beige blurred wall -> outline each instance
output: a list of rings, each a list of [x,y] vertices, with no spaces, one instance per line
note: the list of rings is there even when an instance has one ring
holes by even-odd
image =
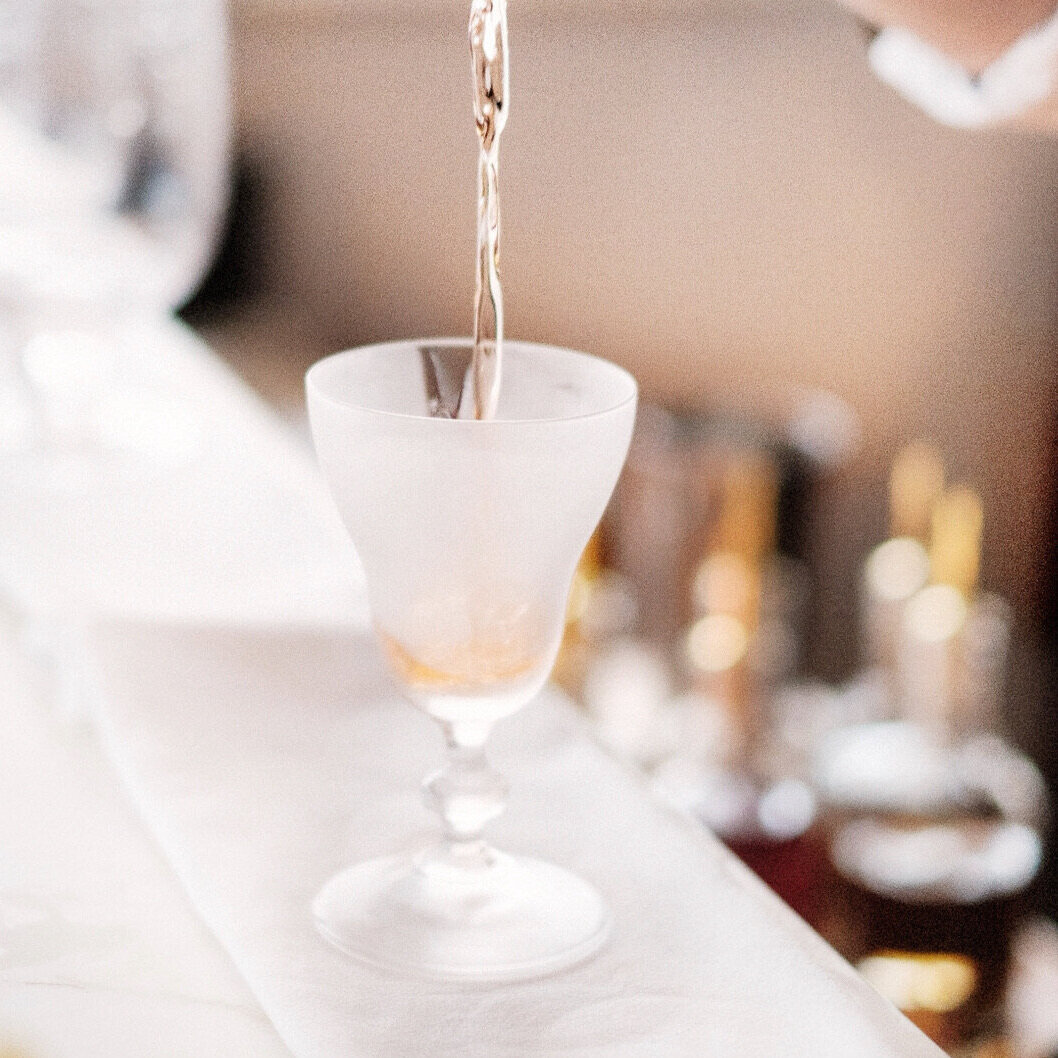
[[[805,387],[828,386],[852,403],[864,422],[864,447],[818,534],[823,546],[852,554],[867,545],[881,480],[895,444],[915,436],[933,436],[987,496],[987,578],[1033,609],[1049,515],[1058,274],[1058,144],[1013,132],[970,134],[941,130],[874,82],[866,68],[863,37],[849,18],[823,0],[815,2],[511,0],[512,106],[503,147],[504,277],[509,335],[568,344],[612,357],[633,369],[653,398],[783,420]],[[233,55],[240,140],[270,175],[274,255],[270,278],[276,293],[298,299],[334,345],[391,337],[466,332],[470,324],[474,249],[475,139],[471,124],[463,0],[235,0]]]

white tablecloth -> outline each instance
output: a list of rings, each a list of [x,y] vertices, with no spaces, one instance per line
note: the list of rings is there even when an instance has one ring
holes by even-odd
[[[652,803],[639,780],[599,751],[568,704],[551,692],[497,731],[494,761],[513,783],[511,811],[492,828],[500,847],[550,858],[582,872],[608,897],[615,915],[614,937],[597,959],[551,979],[497,988],[430,984],[365,969],[327,946],[315,932],[308,909],[314,892],[333,872],[350,863],[420,841],[432,823],[421,803],[417,783],[440,758],[440,737],[430,721],[394,697],[370,642],[349,635],[293,636],[119,626],[101,630],[93,644],[103,685],[105,742],[134,800],[204,919],[218,937],[297,1058],[522,1058],[531,1054],[583,1058],[812,1055],[907,1056],[939,1053],[713,839]]]
[[[291,1058],[222,948],[206,928],[140,822],[91,733],[55,719],[32,668],[13,649],[11,628],[0,629],[0,1053],[27,1058],[195,1058],[211,1054],[235,1058]]]

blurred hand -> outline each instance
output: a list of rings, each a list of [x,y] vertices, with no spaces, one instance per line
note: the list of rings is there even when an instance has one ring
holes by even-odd
[[[896,25],[904,27],[946,53],[970,72],[978,72],[1006,50],[1018,37],[1053,14],[1058,0],[838,0],[852,11],[879,28]]]

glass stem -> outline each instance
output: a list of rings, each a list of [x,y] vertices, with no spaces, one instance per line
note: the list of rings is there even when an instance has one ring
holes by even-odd
[[[444,833],[441,847],[434,852],[452,865],[467,868],[485,868],[493,862],[494,854],[482,837],[485,826],[505,810],[508,788],[503,778],[490,768],[484,753],[484,746],[492,725],[457,723],[443,723],[443,727],[448,753],[446,766],[425,780],[424,793],[428,806],[439,814]]]

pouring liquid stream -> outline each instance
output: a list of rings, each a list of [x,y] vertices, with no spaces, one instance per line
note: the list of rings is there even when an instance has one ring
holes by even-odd
[[[500,389],[504,321],[499,266],[501,233],[499,183],[499,141],[506,122],[509,94],[506,0],[472,0],[469,27],[469,37],[474,96],[474,118],[479,140],[477,249],[473,344],[469,366],[461,367],[457,356],[424,345],[419,348],[428,413],[433,417],[490,419],[495,415]]]
[[[494,415],[499,395],[503,336],[503,303],[499,272],[501,230],[499,188],[499,143],[506,120],[509,102],[508,47],[506,0],[472,0],[469,27],[469,37],[474,94],[474,117],[480,143],[479,168],[476,287],[474,313],[474,342],[471,376],[474,418],[487,419]]]

